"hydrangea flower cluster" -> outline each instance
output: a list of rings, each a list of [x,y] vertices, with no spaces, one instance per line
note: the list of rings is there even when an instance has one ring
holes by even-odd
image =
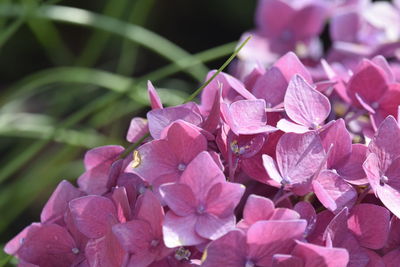
[[[71,266],[157,266],[308,267],[320,266],[395,267],[400,265],[400,78],[396,65],[375,53],[386,50],[388,43],[393,52],[396,44],[388,42],[400,24],[380,25],[380,11],[391,8],[390,20],[398,17],[397,5],[351,1],[345,3],[333,1],[330,7],[322,1],[306,1],[260,0],[257,15],[258,28],[252,44],[245,48],[243,55],[256,54],[262,46],[256,42],[268,43],[269,48],[282,56],[266,68],[260,64],[253,65],[250,72],[234,76],[222,72],[210,71],[207,80],[216,75],[202,92],[200,104],[189,102],[175,107],[164,107],[153,85],[149,81],[148,88],[151,109],[145,118],[133,118],[127,134],[127,141],[141,144],[130,154],[122,146],[106,146],[92,149],[86,153],[84,160],[86,171],[78,178],[77,187],[65,180],[60,183],[43,209],[39,222],[29,225],[6,245],[5,252],[17,256],[20,266],[32,267]],[[327,17],[331,17],[331,29],[334,50],[316,67],[289,51],[297,49],[299,44],[311,49]],[[362,54],[352,50],[353,56],[345,57],[343,48],[367,47],[369,53]],[[247,67],[254,63],[241,58],[240,64]],[[348,23],[354,20],[359,24]]]

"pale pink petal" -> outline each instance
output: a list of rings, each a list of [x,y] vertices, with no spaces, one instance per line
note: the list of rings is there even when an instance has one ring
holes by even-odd
[[[195,226],[197,222],[197,216],[193,214],[183,217],[175,215],[173,212],[170,211],[166,213],[164,221],[163,228],[163,232],[164,242],[167,247],[171,248],[183,246],[187,246],[198,245],[203,243],[208,240],[198,235],[195,230]]]
[[[212,214],[206,213],[200,215],[195,226],[195,230],[197,234],[204,238],[213,240],[217,239],[225,234],[229,231],[234,229],[236,221],[235,217],[233,214],[224,218],[220,218]]]
[[[289,84],[288,88],[286,92],[284,102],[285,110],[289,117],[294,121],[302,125],[306,126],[310,128],[315,128],[322,124],[328,116],[330,112],[331,108],[328,98],[310,86],[304,79],[304,78],[296,74],[291,80]]]

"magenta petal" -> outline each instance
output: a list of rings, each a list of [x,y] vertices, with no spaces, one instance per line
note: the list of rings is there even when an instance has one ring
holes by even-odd
[[[362,98],[362,99],[368,103],[372,103],[379,100],[384,93],[386,92],[387,88],[386,86],[387,82],[384,71],[372,62],[368,60],[364,59],[360,64],[354,74],[351,78],[348,85],[348,89],[352,96],[354,101],[356,101],[355,94],[358,93]]]
[[[350,134],[346,128],[345,123],[343,119],[338,119],[340,120],[334,121],[322,129],[320,133],[321,140],[325,150],[327,153],[329,149],[331,150],[329,155],[327,163],[328,168],[337,168],[338,164],[339,164],[343,161],[347,161],[349,156],[352,151],[352,140]],[[333,143],[333,147],[331,149],[330,148],[331,146]]]
[[[45,267],[58,266],[65,267],[73,265],[74,261],[78,256],[79,252],[74,241],[66,229],[56,224],[46,224],[42,225],[38,224],[30,225],[30,228],[22,241],[22,245],[17,252],[18,257],[27,262]],[[78,253],[74,253],[75,250]]]
[[[277,182],[277,183],[281,184],[283,180],[277,168],[276,164],[274,160],[271,156],[267,155],[263,155],[262,157],[263,161],[263,165],[270,178]]]
[[[105,235],[110,227],[110,223],[116,220],[117,214],[116,208],[111,200],[107,198],[98,196],[87,196],[72,200],[69,204],[70,210],[75,222],[78,229],[85,235],[90,238],[99,238]]]
[[[314,229],[316,225],[317,219],[317,215],[315,210],[313,206],[308,202],[304,201],[297,202],[293,209],[300,215],[300,219],[305,219],[307,222],[307,227],[305,235],[308,236]]]
[[[65,180],[62,180],[59,184],[47,202],[43,209],[41,213],[41,222],[47,222],[58,219],[62,217],[66,211],[68,207],[68,202],[76,198],[80,197],[84,195],[84,193],[77,189],[72,184]]]
[[[212,81],[212,82],[205,87],[202,92],[201,99],[201,108],[203,113],[208,114],[212,107],[215,99],[215,95],[221,90],[222,94],[222,99],[227,103],[232,103],[236,98],[243,99],[255,99],[255,97],[244,87],[243,83],[234,77],[228,74],[222,72],[217,75]],[[216,70],[213,70],[208,73],[207,78],[208,79],[212,77],[215,74]]]
[[[162,207],[160,202],[154,193],[149,190],[148,189],[145,193],[140,196],[140,201],[138,201],[139,205],[136,216],[139,219],[147,221],[151,226],[153,234],[156,236],[162,236],[162,224],[164,216],[164,211]]]
[[[118,158],[118,157],[125,149],[121,146],[104,146],[89,150],[85,155],[84,161],[86,172],[81,175],[78,179],[79,188],[89,194],[101,195],[105,193],[109,190],[109,179],[110,181],[109,171],[111,166]]]
[[[245,187],[242,184],[225,182],[223,183],[219,183],[214,185],[209,191],[205,202],[206,208],[206,212],[220,217],[224,217],[229,216],[234,213],[234,209],[238,204],[245,191]]]
[[[160,187],[161,194],[165,202],[174,213],[180,216],[186,216],[194,212],[196,208],[197,204],[196,200],[192,191],[188,185],[182,184],[165,184]]]
[[[383,258],[384,264],[385,262],[385,267],[397,267],[399,262],[400,262],[400,248],[393,250],[385,255]]]
[[[272,267],[304,267],[304,263],[302,259],[298,257],[292,255],[280,254],[275,254],[272,259]]]
[[[205,200],[210,189],[214,184],[225,182],[225,177],[221,170],[217,165],[208,152],[201,152],[186,168],[181,177],[180,182],[189,186],[195,195],[197,199]],[[207,171],[198,171],[200,170],[204,170],[205,165],[207,167]]]
[[[167,136],[170,152],[175,154],[177,158],[181,160],[183,164],[187,164],[198,154],[202,151],[205,151],[207,148],[207,141],[205,137],[198,131],[187,123],[181,120],[178,120],[171,125],[168,130]]]
[[[277,61],[275,62],[274,66],[278,68],[282,73],[286,79],[286,80],[289,84],[289,81],[297,74],[304,78],[306,82],[311,84],[313,82],[312,79],[311,75],[307,69],[301,62],[295,53],[291,52],[288,52]],[[275,10],[271,10],[272,12],[276,12]],[[283,19],[280,16],[279,20]],[[273,2],[277,2],[279,1],[275,1]],[[278,14],[280,13],[276,13],[276,15]],[[271,0],[266,0],[269,1]]]
[[[229,232],[220,238],[210,243],[205,252],[205,259],[201,266],[206,267],[224,266],[237,267],[241,267],[245,266],[246,262],[246,251],[247,253],[246,236],[243,231],[237,229]]]
[[[269,218],[273,214],[274,208],[274,204],[270,199],[259,196],[252,194],[247,198],[243,213],[243,218],[246,224],[249,226],[256,222],[260,220],[265,220]]]
[[[253,93],[257,98],[264,99],[266,102],[267,107],[273,107],[283,102],[288,83],[280,70],[276,67],[272,67],[262,76],[257,80],[255,84],[253,89]]]
[[[126,140],[131,143],[136,143],[148,133],[148,124],[146,119],[138,117],[136,117],[131,120],[129,128],[127,133]]]
[[[163,107],[162,103],[159,96],[150,80],[149,82],[148,80],[147,85],[150,102],[152,109],[162,109]]]
[[[362,144],[352,144],[352,151],[350,157],[346,161],[341,163],[338,167],[337,171],[340,176],[344,179],[351,184],[358,185],[364,185],[368,183],[368,180],[362,166],[366,158],[367,151],[367,147]]]
[[[197,222],[195,226],[195,230],[197,234],[204,238],[213,240],[217,239],[225,234],[229,231],[234,229],[236,221],[235,217],[233,214],[224,218],[220,218],[212,214],[206,213],[199,216]]]
[[[293,189],[296,194],[302,195],[308,193],[311,189],[311,181],[313,177],[320,168],[325,158],[325,153],[320,139],[317,133],[313,132],[307,132],[309,133],[301,134],[287,133],[282,136],[279,141],[276,148],[276,158],[280,172],[285,184],[289,184]]]
[[[361,246],[368,248],[377,250],[382,248],[385,244],[388,238],[389,231],[390,213],[386,208],[379,206],[371,204],[357,204],[352,210],[350,216],[348,220],[348,227],[358,240]]]
[[[315,128],[323,123],[328,116],[330,112],[331,108],[328,98],[313,88],[299,75],[295,75],[291,80],[289,84],[288,88],[286,92],[284,102],[285,110],[289,117],[294,121],[302,125],[306,126],[310,128]]]
[[[110,230],[106,235],[100,238],[96,239],[91,239],[88,243],[85,249],[85,253],[89,266],[121,266],[126,256],[126,252],[122,248],[120,244],[117,239]]]
[[[145,221],[139,220],[132,220],[128,222],[121,224],[117,224],[112,227],[112,230],[121,245],[127,252],[132,253],[143,253],[150,249],[150,243],[153,239],[151,225]]]
[[[255,223],[248,229],[247,236],[247,242],[249,245],[249,257],[253,259],[257,259],[256,265],[267,266],[271,263],[273,254],[289,254],[295,245],[295,239],[302,239],[305,229],[307,224],[305,220],[292,220],[290,221],[260,221]]]
[[[166,246],[170,248],[182,246],[187,246],[198,245],[208,240],[198,235],[195,230],[195,226],[197,222],[197,215],[193,214],[183,217],[175,215],[173,212],[170,211],[166,213],[163,225],[163,232],[164,242]]]
[[[326,208],[334,213],[337,213],[345,207],[351,208],[355,203],[358,195],[356,190],[339,176],[338,174],[330,170],[326,170],[321,172],[319,176],[313,182],[313,189],[318,199]]]
[[[114,202],[115,206],[117,210],[117,218],[119,222],[124,222],[131,219],[131,209],[125,187],[118,187],[113,190],[112,195],[112,199]]]
[[[375,252],[371,250],[367,249],[364,251],[368,254],[369,260],[368,265],[365,267],[386,267],[385,263],[384,262],[382,257]]]
[[[327,267],[346,267],[349,261],[349,254],[346,249],[340,248],[332,248],[324,247],[312,244],[297,241],[297,244],[293,251],[293,255],[303,259],[305,263],[304,267],[305,266],[310,267],[318,267],[322,266]]]
[[[382,170],[386,170],[395,158],[397,158],[400,154],[400,129],[398,124],[396,120],[393,116],[388,116],[382,123],[379,128],[375,136],[369,145],[369,151],[377,155],[382,165]]]
[[[149,128],[152,138],[159,139],[164,128],[165,128],[175,121],[180,119],[197,126],[201,124],[203,120],[198,109],[197,105],[194,103],[189,102],[189,103],[178,106],[170,107],[159,109],[153,110],[147,113],[147,116]]]
[[[264,35],[270,38],[276,38],[281,32],[288,23],[295,12],[295,11],[290,5],[283,1],[262,0],[258,2],[256,17],[256,23]]]
[[[223,116],[226,122],[234,133],[238,135],[242,134],[247,135],[255,134],[267,132],[272,132],[276,130],[273,126],[266,125],[267,121],[266,110],[265,112],[266,106],[265,101],[260,99],[256,100],[240,100],[233,103],[228,107],[224,102],[221,107]]]
[[[104,146],[95,148],[90,150],[86,152],[84,159],[84,162],[86,170],[89,170],[104,164],[109,164],[111,165],[114,161],[124,149],[122,146],[114,146],[110,145],[108,146]]]

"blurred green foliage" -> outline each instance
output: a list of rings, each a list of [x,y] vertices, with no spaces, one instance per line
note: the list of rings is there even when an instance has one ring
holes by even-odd
[[[148,108],[147,94],[145,84],[148,79],[153,80],[165,105],[175,105],[180,103],[202,83],[208,70],[219,67],[233,50],[242,32],[253,27],[252,18],[256,1],[208,0],[198,1],[176,0],[88,0],[84,1],[74,0],[0,0],[0,165],[0,247],[32,221],[38,221],[41,208],[58,182],[63,179],[74,181],[83,171],[82,157],[85,150],[105,144],[120,144],[126,146],[125,136],[131,117],[144,116]],[[10,259],[0,252],[0,266]]]

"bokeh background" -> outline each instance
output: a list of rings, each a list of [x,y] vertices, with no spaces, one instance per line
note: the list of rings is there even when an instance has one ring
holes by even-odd
[[[128,145],[125,138],[131,117],[145,116],[148,105],[145,83],[149,78],[159,90],[163,101],[168,105],[178,104],[201,84],[208,70],[218,68],[232,52],[236,42],[244,31],[253,28],[253,15],[257,0],[204,0],[200,1],[176,0],[68,0],[61,1],[17,0],[0,0],[0,234],[1,251],[5,243],[27,225],[39,219],[41,209],[58,182],[64,178],[74,182],[83,170],[82,160],[85,151],[93,147],[108,144]],[[0,251],[0,265],[6,256]]]

